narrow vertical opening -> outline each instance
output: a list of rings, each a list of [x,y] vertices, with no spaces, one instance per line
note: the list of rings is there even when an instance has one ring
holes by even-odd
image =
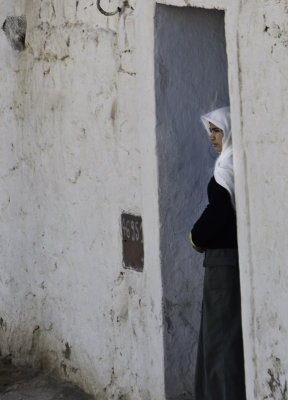
[[[156,130],[158,158],[160,215],[160,228],[163,289],[163,308],[165,325],[164,336],[166,397],[171,400],[193,399],[194,375],[197,348],[202,296],[203,272],[202,266],[203,256],[193,251],[189,241],[189,231],[207,203],[206,188],[211,175],[217,154],[209,142],[200,121],[200,115],[229,103],[226,48],[224,22],[224,12],[217,10],[206,10],[197,8],[156,5],[155,18],[155,81],[157,126]]]

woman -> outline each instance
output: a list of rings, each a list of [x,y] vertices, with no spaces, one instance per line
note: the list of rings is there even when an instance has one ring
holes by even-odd
[[[245,388],[241,317],[241,309],[237,241],[237,235],[235,205],[232,143],[231,130],[230,107],[223,107],[203,116],[202,121],[216,150],[221,153],[216,162],[213,175],[208,185],[208,195],[209,203],[191,231],[191,242],[195,250],[205,253],[204,265],[205,269],[201,324],[197,360],[195,382],[196,400],[246,400]]]

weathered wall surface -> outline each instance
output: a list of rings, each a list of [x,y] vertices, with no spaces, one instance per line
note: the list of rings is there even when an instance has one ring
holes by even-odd
[[[1,144],[0,148],[1,262],[0,287],[1,299],[0,328],[2,356],[10,354],[15,362],[43,365],[102,398],[164,399],[164,371],[160,245],[156,143],[156,117],[154,79],[154,0],[131,0],[131,7],[114,17],[106,17],[98,12],[95,1],[17,0],[0,4],[1,26],[7,16],[25,14],[27,18],[26,51],[18,53],[12,49],[2,31],[0,35],[0,76]],[[229,86],[232,116],[243,312],[243,326],[248,400],[287,399],[287,339],[288,321],[285,309],[287,302],[286,233],[287,199],[287,92],[287,0],[230,1],[226,0],[161,0],[167,5],[225,9]],[[143,215],[145,266],[142,274],[122,269],[120,214],[123,210]],[[110,2],[111,11],[120,3],[114,0]]]
[[[123,269],[120,217],[122,210],[142,215],[145,221],[141,192],[141,155],[139,137],[135,128],[138,117],[136,83],[137,76],[134,65],[135,39],[135,16],[132,8],[127,9],[125,14],[110,19],[99,13],[95,4],[88,1],[22,1],[0,6],[1,26],[7,15],[27,15],[26,51],[18,53],[11,48],[2,31],[0,36],[1,56],[0,66],[1,80],[1,278],[1,352],[3,356],[10,354],[15,363],[41,365],[80,385],[86,390],[102,398],[161,399],[163,391],[162,374],[161,296],[160,269],[157,276],[157,254],[151,248],[143,274]],[[148,282],[151,274],[158,291]],[[157,244],[157,231],[153,239]]]
[[[288,361],[287,355],[288,339],[288,322],[286,305],[288,301],[287,285],[288,281],[287,268],[287,218],[288,206],[287,202],[288,186],[287,163],[287,131],[288,117],[287,112],[288,90],[287,72],[288,58],[288,1],[256,1],[252,3],[244,2],[240,10],[239,19],[239,53],[240,89],[242,112],[242,124],[240,144],[243,150],[246,181],[247,220],[247,226],[240,225],[240,238],[243,245],[243,279],[245,287],[251,281],[252,296],[247,297],[250,292],[244,293],[244,318],[250,314],[249,309],[253,312],[250,321],[250,335],[246,339],[247,344],[253,342],[253,353],[247,356],[252,357],[255,364],[255,374],[255,378],[254,399],[287,399]]]

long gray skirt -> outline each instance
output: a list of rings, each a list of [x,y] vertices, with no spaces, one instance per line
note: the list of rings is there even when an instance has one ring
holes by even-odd
[[[236,249],[214,249],[206,251],[204,265],[205,269],[201,324],[198,349],[195,383],[196,400],[246,400],[245,389],[241,313],[240,287],[239,280],[238,254]]]

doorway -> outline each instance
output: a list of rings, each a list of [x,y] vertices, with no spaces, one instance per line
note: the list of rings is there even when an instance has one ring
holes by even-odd
[[[223,11],[186,7],[180,7],[157,5],[155,12],[155,82],[157,127],[156,125],[159,187],[160,233],[160,245],[162,268],[164,329],[165,379],[167,400],[193,399],[194,376],[202,296],[203,267],[203,256],[193,251],[189,241],[190,230],[207,204],[206,188],[212,173],[217,154],[210,143],[200,121],[200,116],[216,108],[229,104],[229,97],[227,73],[227,60],[224,21],[225,15]]]

